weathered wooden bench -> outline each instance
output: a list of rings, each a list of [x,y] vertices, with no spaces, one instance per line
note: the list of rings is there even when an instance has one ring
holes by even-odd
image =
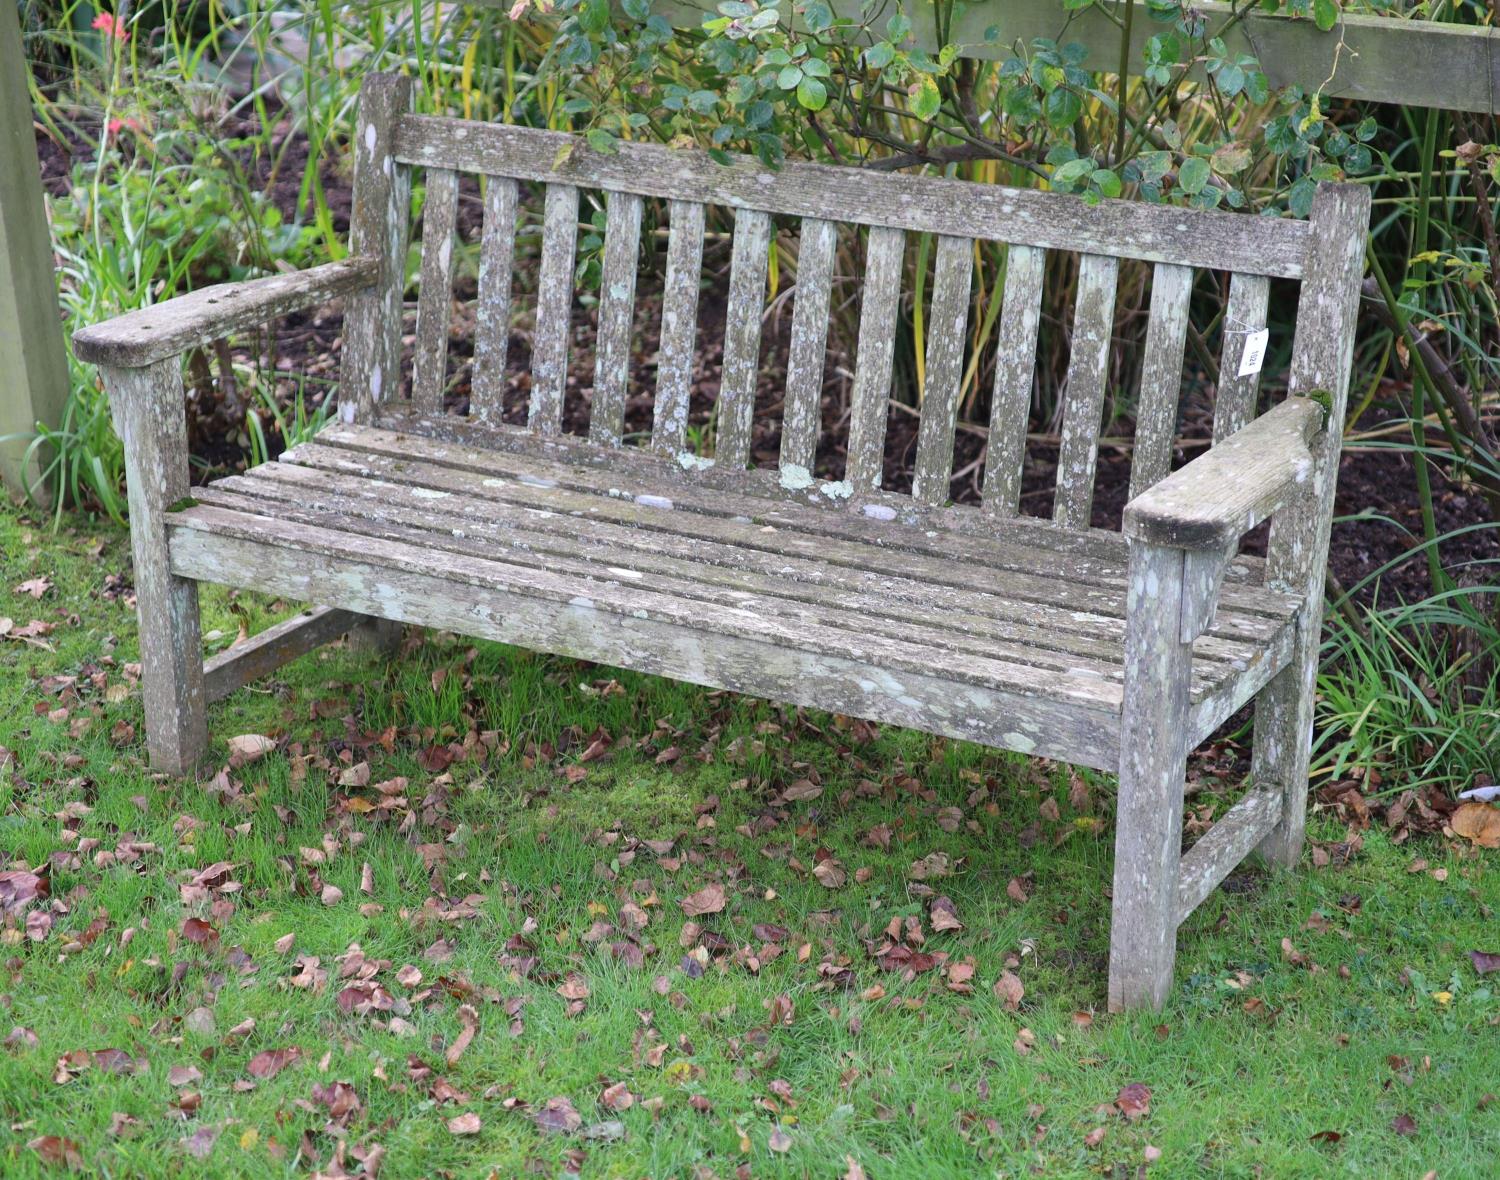
[[[1211,213],[808,165],[776,170],[642,144],[599,155],[569,135],[410,115],[408,82],[377,75],[361,93],[350,259],[301,273],[204,290],[77,333],[77,355],[100,366],[126,450],[149,757],[157,769],[186,772],[206,749],[205,703],[369,618],[421,624],[1119,772],[1109,1005],[1161,1005],[1171,982],[1177,926],[1251,849],[1290,865],[1302,846],[1322,589],[1368,213],[1365,187],[1324,186],[1308,223]],[[347,307],[338,421],[276,461],[189,493],[180,356],[188,349],[341,295]],[[1119,260],[1153,263],[1150,313],[1124,533],[1089,528]],[[1046,251],[1080,254],[1053,521],[1017,514]],[[982,507],[948,503],[975,238],[1009,242]],[[936,234],[925,387],[911,495],[880,489],[905,238]],[[863,292],[846,466],[841,481],[813,477],[837,221],[864,227]],[[751,431],[773,214],[801,219],[778,471],[750,468]],[[707,205],[734,209],[727,324],[712,463],[685,449]],[[1170,471],[1195,269],[1231,272],[1213,448]],[[648,446],[622,445],[644,198],[668,201],[669,230],[654,417]],[[603,191],[607,215],[588,439],[561,432],[581,188]],[[1185,760],[1190,750],[1254,697],[1253,777],[1246,795],[1184,856],[1181,850]],[[469,417],[442,412],[459,174],[486,177]],[[546,189],[527,428],[501,423],[520,185]],[[318,609],[203,665],[196,590],[206,580],[318,604]],[[1265,324],[1271,279],[1300,280],[1287,399],[1258,418],[1256,376],[1240,376],[1244,330]],[[411,174],[427,171],[411,397],[400,378]],[[1272,517],[1267,560],[1238,556],[1241,535]]]

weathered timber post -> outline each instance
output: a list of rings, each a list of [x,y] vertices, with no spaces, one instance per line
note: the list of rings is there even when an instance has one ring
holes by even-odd
[[[32,119],[17,7],[0,2],[0,436],[29,435],[40,421],[53,426],[60,422],[70,387],[57,300],[55,272],[32,127]],[[39,476],[39,462],[25,460],[29,438],[0,442],[0,479],[18,493]]]

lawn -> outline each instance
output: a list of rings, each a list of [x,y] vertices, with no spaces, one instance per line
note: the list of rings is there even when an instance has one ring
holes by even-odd
[[[1175,992],[1161,1015],[1103,1012],[1112,834],[1110,779],[945,741],[436,634],[412,634],[391,660],[335,646],[212,708],[213,759],[197,781],[164,780],[145,771],[126,536],[111,524],[65,528],[0,509],[0,792],[5,904],[0,1169],[6,1175],[206,1176],[735,1177],[1179,1176],[1493,1177],[1500,1169],[1500,1001],[1467,952],[1500,950],[1495,854],[1426,836],[1396,846],[1378,825],[1357,834],[1315,809],[1309,832],[1330,854],[1294,873],[1239,872],[1183,925]],[[218,649],[293,607],[216,589],[204,593],[205,633]],[[1234,797],[1205,772],[1189,804],[1197,832]],[[51,897],[30,900],[31,872],[45,869]]]

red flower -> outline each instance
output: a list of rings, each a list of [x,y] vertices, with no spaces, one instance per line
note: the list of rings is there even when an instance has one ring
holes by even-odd
[[[108,36],[112,35],[121,41],[128,39],[129,33],[123,24],[117,22],[113,15],[106,13],[101,13],[96,16],[91,25],[93,29],[102,31]]]

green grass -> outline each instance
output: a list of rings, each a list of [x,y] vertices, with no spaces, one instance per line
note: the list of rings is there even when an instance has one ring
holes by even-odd
[[[563,1175],[617,1177],[844,1176],[851,1156],[873,1177],[1132,1175],[1156,1148],[1151,1176],[1494,1176],[1500,1151],[1494,1045],[1500,1002],[1473,972],[1467,950],[1496,950],[1494,858],[1430,841],[1394,847],[1375,829],[1346,869],[1241,873],[1182,927],[1177,986],[1164,1014],[1105,1015],[1111,784],[1088,777],[1072,806],[1068,771],[886,728],[875,735],[820,716],[445,636],[422,636],[390,661],[328,648],[210,710],[215,759],[199,782],[157,779],[143,770],[132,609],[105,596],[108,575],[127,572],[125,536],[111,524],[57,534],[0,509],[0,616],[56,623],[47,649],[0,640],[0,742],[15,758],[0,774],[0,843],[13,868],[51,862],[53,927],[40,942],[26,939],[24,914],[5,921],[4,1021],[36,1036],[0,1049],[0,1173],[17,1177],[56,1173],[27,1144],[49,1134],[75,1141],[85,1170],[106,1176],[298,1176],[379,1145],[383,1177]],[[943,964],[909,978],[879,967],[870,950],[891,918],[920,918],[927,952],[974,963],[973,994],[951,991]],[[724,940],[701,973],[685,970],[681,899],[714,881],[726,885],[726,910],[698,920]],[[339,974],[355,944],[406,1014],[342,1012]],[[220,645],[275,618],[273,603],[206,590],[205,627]],[[377,792],[337,786],[339,770],[368,760],[371,785],[406,775],[406,807],[383,819],[344,806]],[[965,929],[937,934],[909,868],[936,851],[956,867],[929,886],[951,898]],[[621,925],[627,901],[649,914],[638,968],[585,938],[596,920]],[[275,736],[278,750],[229,774],[230,794],[209,789],[231,735]],[[61,1056],[117,1048],[144,1062],[138,1074],[87,1068],[66,1084],[54,1080]],[[229,861],[238,891],[185,902],[182,887],[215,861]],[[529,1115],[555,1096],[572,1102],[583,1131],[542,1135]],[[314,1088],[350,1083],[361,1104],[335,1136]],[[1101,1110],[1132,1082],[1150,1087],[1150,1112],[1133,1122]],[[1009,961],[1026,989],[1019,1011],[1007,1011],[990,989]],[[509,939],[526,931],[538,965],[529,979],[502,962]],[[302,1057],[273,1077],[251,1078],[255,1054],[295,1046]],[[430,751],[468,736],[487,752],[435,771]],[[292,985],[299,955],[316,956],[329,981],[321,991]],[[450,1067],[464,1000],[478,1010],[478,1035]],[[841,861],[849,880],[829,890],[810,872],[821,853]],[[208,918],[221,940],[214,949],[181,937],[187,918]],[[577,1015],[555,989],[571,971],[590,991]],[[778,793],[804,777],[821,781],[819,798],[785,804]],[[610,1084],[624,1083],[636,1101],[622,1112],[599,1105]],[[38,601],[10,589],[42,574],[56,585]],[[183,1145],[205,1126],[220,1132],[202,1160]],[[481,1117],[479,1134],[458,1137],[446,1123],[466,1111]],[[1328,816],[1313,815],[1314,839],[1344,837]],[[437,1104],[431,1087],[441,1076],[464,1100]],[[190,1118],[172,1111],[181,1089],[201,1096]],[[600,733],[614,743],[605,757],[580,761]],[[759,922],[788,928],[768,955]],[[171,1069],[191,1065],[203,1076],[174,1087]],[[891,829],[888,849],[864,840],[882,822]],[[342,889],[342,901],[323,905],[318,880]],[[99,917],[105,929],[85,948],[78,938]],[[420,985],[396,981],[404,965],[422,970]],[[1319,969],[1286,961],[1282,939]],[[666,857],[635,842],[672,840]]]

